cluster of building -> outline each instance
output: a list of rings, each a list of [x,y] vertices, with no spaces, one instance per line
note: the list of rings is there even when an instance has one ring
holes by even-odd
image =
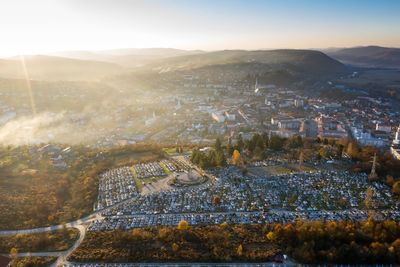
[[[399,114],[387,98],[369,96],[366,92],[360,91],[358,96],[348,100],[336,100],[330,99],[319,93],[320,88],[330,88],[337,91],[338,95],[346,94],[346,86],[320,82],[307,86],[294,84],[289,88],[280,87],[274,84],[263,84],[239,71],[219,71],[215,73],[204,70],[160,74],[162,79],[152,82],[153,90],[142,90],[140,94],[134,96],[126,95],[123,90],[112,97],[125,101],[110,101],[101,109],[95,109],[90,113],[83,113],[72,106],[63,115],[64,128],[72,129],[69,136],[61,136],[59,131],[44,131],[30,141],[39,143],[54,140],[81,140],[97,147],[131,144],[138,142],[165,143],[185,142],[190,143],[208,143],[214,141],[216,137],[236,138],[240,135],[246,140],[256,133],[267,133],[287,137],[299,136],[308,137],[333,138],[352,137],[362,145],[372,145],[388,151],[392,144],[396,130],[400,123]],[[50,103],[57,99],[63,99],[69,103],[73,99],[88,106],[94,104],[82,90],[64,85],[46,91],[38,90],[37,94]],[[6,100],[0,110],[0,125],[30,113],[29,106],[11,105]],[[10,88],[2,93],[4,99],[15,97],[15,88]],[[105,86],[96,91],[101,97],[109,91]],[[57,110],[46,110],[50,117],[57,118]],[[55,160],[55,165],[63,166],[62,159]],[[394,143],[392,153],[396,156],[397,147]],[[18,92],[19,97],[24,97],[25,92]],[[44,88],[51,85],[40,85]]]
[[[393,141],[392,145],[390,149],[391,154],[397,159],[400,160],[400,126],[399,126],[396,133],[395,138]]]

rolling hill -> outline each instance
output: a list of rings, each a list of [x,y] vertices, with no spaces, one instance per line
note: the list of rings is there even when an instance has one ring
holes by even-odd
[[[82,60],[50,56],[37,55],[33,56],[25,56],[25,63],[27,70],[30,79],[37,80],[48,80],[53,81],[57,80],[74,81],[82,80],[89,81],[96,81],[108,76],[119,74],[126,72],[127,70],[121,66],[112,63],[96,61]],[[4,59],[0,59],[0,77],[7,78],[25,78],[25,74],[23,69],[23,65],[20,57],[13,57],[15,58]]]
[[[327,54],[345,64],[359,67],[378,68],[383,68],[400,69],[400,48],[391,48],[375,46],[367,46],[363,47],[359,47],[340,49],[336,51],[326,51]]]
[[[108,62],[118,64],[127,67],[138,67],[142,65],[152,63],[150,62],[164,58],[187,55],[203,53],[203,51],[197,50],[184,50],[169,48],[128,48],[124,49],[118,49],[98,51],[71,51],[57,52],[49,55],[85,60],[94,60]]]
[[[173,57],[162,59],[147,65],[146,68],[150,68],[159,72],[166,72],[180,70],[185,70],[201,68],[218,65],[237,64],[241,64],[245,63],[249,64],[254,63],[276,68],[287,68],[299,72],[310,74],[332,73],[345,71],[346,67],[341,63],[329,57],[322,52],[310,50],[292,50],[286,49],[284,50],[260,50],[256,51],[236,50],[228,50],[203,53],[199,54]]]

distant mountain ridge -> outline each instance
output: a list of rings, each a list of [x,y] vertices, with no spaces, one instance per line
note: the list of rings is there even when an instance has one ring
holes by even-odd
[[[363,47],[357,47],[340,49],[336,51],[326,51],[327,54],[333,58],[345,64],[359,67],[378,68],[387,68],[400,69],[400,48],[392,48],[376,46],[365,46]]]
[[[117,49],[97,51],[67,51],[51,53],[50,55],[55,56],[71,58],[85,60],[95,60],[113,63],[118,64],[125,67],[136,67],[144,65],[161,58],[165,58],[186,55],[204,53],[200,50],[185,50],[170,48],[126,48],[124,49]]]
[[[258,50],[254,51],[242,50],[227,50],[208,52],[196,50],[188,51],[187,50],[169,49],[129,49],[107,50],[105,54],[87,51],[78,51],[64,52],[64,57],[43,55],[25,56],[25,63],[30,79],[40,80],[91,81],[97,81],[107,77],[136,72],[163,72],[202,69],[208,68],[209,71],[235,72],[240,71],[251,75],[280,70],[284,71],[267,75],[273,80],[292,80],[293,76],[310,75],[322,75],[343,72],[347,70],[346,66],[319,51],[286,49],[274,50]],[[20,56],[6,59],[0,59],[0,78],[25,78]],[[133,56],[132,52],[138,53]],[[87,59],[76,59],[78,57]]]
[[[104,77],[118,74],[126,72],[126,69],[116,64],[106,62],[82,60],[60,57],[40,55],[35,55],[33,56],[24,56],[26,69],[30,79],[39,80],[57,80],[74,81],[81,80],[94,81],[102,79]],[[7,78],[17,78],[15,79],[25,78],[25,74],[20,56],[15,58],[4,59],[0,59],[0,77]]]
[[[325,54],[319,51],[307,50],[279,49],[281,50],[258,50],[254,51],[240,50],[227,50],[203,53],[199,54],[173,57],[169,58],[161,59],[146,66],[147,67],[160,72],[195,69],[210,66],[230,64],[259,63],[275,67],[290,68],[300,72],[305,72],[309,73],[314,72],[315,74],[322,73],[338,72],[345,71],[346,67],[341,63],[331,58]]]

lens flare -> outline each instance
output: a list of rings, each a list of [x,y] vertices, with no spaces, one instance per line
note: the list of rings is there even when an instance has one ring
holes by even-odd
[[[36,109],[34,100],[33,96],[32,89],[30,81],[28,72],[26,67],[25,60],[24,56],[22,55],[20,56],[21,62],[21,63],[23,70],[27,87],[29,93],[31,108],[32,108],[32,112],[33,116],[36,116]]]

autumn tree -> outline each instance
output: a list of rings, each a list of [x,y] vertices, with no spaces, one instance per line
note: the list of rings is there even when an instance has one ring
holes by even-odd
[[[219,205],[221,202],[221,198],[219,196],[215,196],[213,199],[213,205]]]
[[[224,222],[219,225],[222,227],[227,227],[228,225],[228,223],[226,222]]]
[[[392,187],[392,192],[393,194],[400,195],[400,181],[398,181],[394,183]]]
[[[13,266],[15,262],[16,262],[18,258],[18,250],[15,248],[13,248],[10,250],[10,254],[9,255],[12,262],[12,264]]]
[[[268,240],[272,242],[276,241],[276,236],[271,230],[266,236]]]
[[[177,252],[179,249],[179,245],[178,244],[174,242],[172,245],[172,250],[173,252]]]
[[[241,244],[240,244],[237,249],[237,254],[238,256],[242,256],[243,254],[243,248]]]
[[[233,165],[240,166],[243,164],[242,158],[240,152],[238,150],[234,150],[232,158],[232,161]]]
[[[188,222],[184,220],[181,220],[178,225],[177,228],[180,230],[184,230],[188,229]]]
[[[368,188],[366,192],[365,201],[365,206],[367,207],[371,207],[372,203],[371,202],[373,196],[373,192],[371,187],[368,187]]]

